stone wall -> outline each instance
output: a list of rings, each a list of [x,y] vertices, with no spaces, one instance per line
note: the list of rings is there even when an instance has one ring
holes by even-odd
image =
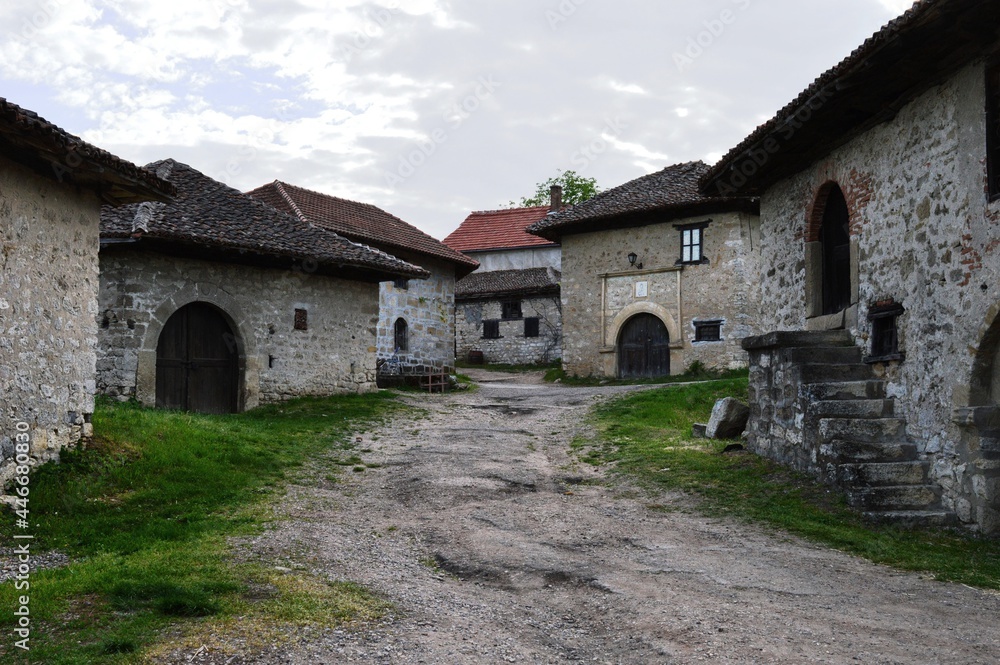
[[[904,107],[893,120],[875,127],[806,170],[774,186],[762,196],[761,265],[766,267],[754,300],[765,304],[761,317],[763,330],[801,330],[810,326],[806,250],[810,212],[822,188],[832,181],[840,185],[848,202],[857,300],[846,325],[866,350],[872,330],[867,313],[872,303],[892,297],[906,308],[898,320],[899,344],[905,360],[874,365],[877,373],[888,380],[888,390],[922,456],[933,464],[933,476],[945,490],[944,502],[964,520],[994,530],[1000,498],[1000,464],[995,453],[984,450],[976,418],[963,409],[997,401],[987,387],[999,334],[995,322],[1000,300],[1000,204],[986,202],[985,65],[979,63],[966,68]]]
[[[476,272],[552,267],[559,271],[561,264],[561,248],[557,247],[540,247],[515,250],[499,250],[484,252],[463,252],[481,263]]]
[[[454,314],[455,264],[432,260],[425,256],[396,254],[400,258],[420,266],[432,272],[428,279],[406,281],[405,289],[390,282],[383,282],[380,287],[380,312],[378,328],[378,358],[385,361],[395,357],[401,374],[421,374],[453,370],[455,361],[454,344]],[[407,350],[395,353],[395,322],[402,317],[407,323]]]
[[[155,405],[155,368],[157,339],[166,321],[181,307],[192,302],[206,302],[220,309],[236,333],[241,354],[241,409],[298,396],[375,390],[376,352],[376,328],[378,321],[378,285],[289,270],[280,270],[168,256],[134,249],[109,247],[101,250],[98,368],[98,391],[122,399],[135,397],[144,404]],[[307,310],[307,330],[295,330],[295,309]]]
[[[60,449],[92,434],[90,419],[94,409],[94,379],[98,274],[98,248],[100,203],[96,196],[42,177],[10,161],[0,158],[0,345],[0,387],[4,417],[0,435],[0,485],[12,478],[18,425],[27,426],[31,457],[40,462],[57,458]]]
[[[546,364],[559,358],[562,329],[559,297],[554,296],[527,296],[520,298],[523,318],[502,320],[502,302],[517,299],[464,301],[457,304],[456,347],[458,358],[468,360],[471,351],[482,351],[486,363],[497,364],[514,364],[523,365]],[[499,320],[500,339],[484,339],[483,320]],[[526,337],[524,318],[539,317],[539,337]]]
[[[567,373],[582,376],[615,376],[617,372],[617,337],[623,325],[636,314],[651,313],[661,318],[668,330],[672,346],[671,373],[681,373],[697,360],[710,368],[737,368],[748,364],[739,340],[757,333],[756,304],[751,298],[751,285],[755,278],[755,256],[750,250],[750,234],[757,235],[757,216],[739,213],[725,213],[710,216],[671,220],[659,224],[565,236],[562,240],[562,261],[563,367]],[[712,220],[704,232],[704,253],[708,264],[679,266],[680,234],[675,225],[699,223]],[[694,342],[696,321],[721,320],[721,342]],[[643,267],[630,268],[626,256],[634,251]]]

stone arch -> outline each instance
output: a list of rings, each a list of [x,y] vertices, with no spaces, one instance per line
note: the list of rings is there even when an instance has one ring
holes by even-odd
[[[616,343],[626,322],[637,314],[646,313],[656,316],[663,322],[673,343],[680,343],[682,339],[680,327],[667,309],[658,304],[650,302],[639,302],[630,305],[622,309],[613,319],[609,331],[608,338],[612,344]]]
[[[840,184],[832,179],[824,182],[817,190],[807,214],[805,234],[805,281],[807,318],[812,320],[811,329],[848,328],[856,317],[856,307],[859,300],[859,271],[857,242],[852,233],[856,220],[848,198]],[[832,248],[829,238],[824,243],[824,227],[828,235],[832,227],[830,216],[840,209],[838,215],[843,216],[843,238],[840,242],[842,249]],[[846,255],[840,260],[832,258],[831,253],[846,251]],[[836,265],[836,276],[830,268]]]
[[[157,346],[162,329],[173,314],[188,304],[200,302],[214,306],[221,314],[235,334],[235,341],[239,355],[239,383],[240,389],[238,411],[258,406],[260,398],[259,387],[260,383],[257,345],[248,320],[236,299],[217,284],[210,282],[187,283],[156,308],[149,321],[138,354],[136,400],[147,406],[156,406],[156,370]]]

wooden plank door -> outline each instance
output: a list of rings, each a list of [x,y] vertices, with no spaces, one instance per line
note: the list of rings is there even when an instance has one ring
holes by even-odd
[[[670,374],[670,347],[669,334],[663,322],[657,317],[651,314],[639,314],[628,321],[623,328],[619,338],[618,361],[619,378],[640,378],[666,376]]]
[[[238,409],[238,355],[231,327],[217,309],[204,303],[193,303],[178,310],[168,321],[161,332],[157,348],[156,405],[160,408],[176,409],[206,413],[232,413]]]

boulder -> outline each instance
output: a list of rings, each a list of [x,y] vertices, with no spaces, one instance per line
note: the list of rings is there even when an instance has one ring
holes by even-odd
[[[714,406],[706,431],[706,437],[713,439],[727,439],[740,437],[746,427],[749,416],[749,408],[737,399],[729,397],[719,400]]]

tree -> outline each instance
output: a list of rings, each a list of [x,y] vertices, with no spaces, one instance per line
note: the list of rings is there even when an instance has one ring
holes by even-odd
[[[510,206],[528,207],[549,205],[550,199],[550,190],[553,185],[559,185],[563,188],[562,199],[563,205],[576,205],[594,197],[600,190],[595,178],[586,178],[571,170],[566,171],[560,171],[558,175],[538,184],[535,193],[532,197],[522,197],[519,204],[510,201]]]

